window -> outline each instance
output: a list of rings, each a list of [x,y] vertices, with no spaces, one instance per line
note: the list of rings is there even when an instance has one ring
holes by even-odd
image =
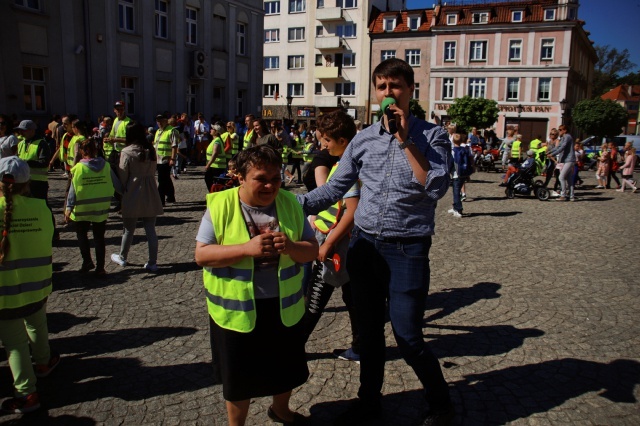
[[[212,28],[216,28],[216,37],[212,37],[212,48],[216,50],[226,52],[228,44],[227,42],[228,34],[226,22],[226,18],[227,17],[215,14],[213,16]]]
[[[314,94],[317,95],[322,95],[322,83],[315,83],[314,86]]]
[[[318,25],[320,26],[316,26],[316,37],[321,37],[323,36],[324,28],[322,25]]]
[[[264,4],[265,15],[275,15],[280,14],[280,1],[267,1]]]
[[[357,8],[357,0],[337,0],[337,6],[343,9],[352,8]]]
[[[279,84],[264,84],[263,87],[263,97],[268,98],[274,97],[276,93],[279,93]]]
[[[191,116],[197,113],[196,109],[197,103],[196,105],[197,100],[198,86],[197,84],[188,84],[187,97],[187,113]]]
[[[396,51],[394,50],[382,50],[381,53],[381,61],[383,61],[387,59],[394,58],[396,57]]]
[[[342,66],[346,68],[349,67],[356,67],[356,53],[352,52],[347,52],[343,54],[343,59]]]
[[[118,5],[119,29],[122,30],[132,32],[134,31],[134,5],[133,0],[119,0]]]
[[[246,91],[244,90],[239,90],[237,91],[236,104],[236,115],[240,116],[245,113],[246,109],[245,108],[245,102],[244,102],[246,95]]]
[[[287,92],[288,96],[299,97],[305,96],[304,95],[304,84],[300,83],[289,83],[287,86]]]
[[[512,61],[520,61],[521,59],[522,47],[522,40],[510,40],[509,43],[509,60]]]
[[[289,28],[288,31],[288,40],[289,42],[296,41],[304,41],[305,39],[305,30],[304,26],[299,28]]]
[[[523,20],[523,11],[519,10],[517,11],[512,11],[512,22],[522,22]]]
[[[419,99],[419,95],[420,83],[414,82],[414,86],[413,97],[415,99]]]
[[[305,11],[306,4],[306,0],[289,0],[289,13],[300,13]]]
[[[486,61],[487,45],[487,41],[471,41],[470,48],[470,61]]]
[[[186,29],[185,33],[186,43],[194,45],[197,44],[197,10],[189,7],[186,7]]]
[[[550,101],[550,92],[551,78],[541,78],[539,79],[538,90],[538,101]]]
[[[506,100],[511,101],[517,101],[519,98],[519,89],[520,79],[518,78],[508,78],[507,81],[507,89]]]
[[[23,67],[24,102],[25,111],[46,111],[46,99],[45,94],[46,90],[45,73],[45,68],[29,67]]]
[[[14,3],[19,6],[26,8],[35,10],[39,11],[40,9],[40,4],[39,0],[15,0]]]
[[[264,58],[264,70],[270,70],[279,69],[279,57],[277,56],[267,56],[265,57]]]
[[[484,24],[488,23],[488,16],[489,18],[488,12],[477,12],[472,14],[472,23],[475,24]]]
[[[345,82],[343,83],[336,83],[335,91],[335,95],[338,96],[355,96],[355,82]]]
[[[161,0],[155,0],[155,36],[160,38],[167,39],[168,37],[168,5],[167,1]]]
[[[316,5],[316,7],[317,9],[324,8],[324,0],[317,0]]]
[[[469,86],[468,95],[473,98],[484,98],[486,90],[486,78],[469,78]]]
[[[236,47],[238,55],[246,55],[246,25],[243,23],[236,23]]]
[[[421,56],[420,49],[409,49],[405,51],[405,61],[410,65],[416,67],[416,66],[420,66],[421,60]]]
[[[323,55],[321,54],[315,54],[315,66],[322,66],[323,64]]]
[[[135,114],[136,110],[135,106],[136,106],[135,100],[136,82],[135,78],[122,76],[121,79],[121,99],[124,100],[126,107],[126,112],[129,116]]]
[[[577,17],[577,9],[573,7],[572,7],[568,9],[567,14],[567,19],[571,20],[575,20]]]
[[[293,56],[288,56],[288,69],[303,69],[304,67],[304,55],[291,55]]]
[[[447,25],[456,25],[457,23],[457,14],[448,14],[446,18],[446,21]]]
[[[455,61],[456,57],[456,46],[457,42],[455,41],[445,41],[444,44],[444,61]]]
[[[384,21],[384,31],[389,32],[394,31],[394,30],[396,26],[396,21],[395,17],[393,18],[385,18]]]
[[[408,19],[408,25],[409,29],[413,31],[418,30],[418,27],[419,29],[421,23],[420,16],[410,16]]]
[[[276,43],[280,41],[279,34],[280,30],[278,29],[269,29],[265,31],[264,43]]]
[[[544,12],[544,20],[547,21],[551,21],[555,20],[555,14],[556,10],[554,9],[545,9]]]
[[[453,99],[454,95],[454,79],[452,78],[444,78],[443,80],[442,97],[444,99]]]
[[[554,40],[552,39],[542,39],[541,44],[541,60],[553,60]]]
[[[340,25],[336,26],[336,35],[340,37],[347,38],[354,38],[357,36],[356,31],[356,26],[355,22],[350,24]]]

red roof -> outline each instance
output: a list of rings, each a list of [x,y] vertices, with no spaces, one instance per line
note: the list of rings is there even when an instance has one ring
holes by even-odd
[[[446,26],[447,15],[453,13],[458,13],[458,25],[473,25],[473,18],[472,14],[476,12],[489,12],[488,22],[485,24],[493,24],[512,23],[512,11],[523,10],[524,14],[522,21],[523,23],[544,22],[544,9],[553,7],[557,8],[558,4],[557,0],[530,0],[526,1],[514,1],[506,3],[487,3],[456,5],[447,5],[441,6],[437,17],[436,26]]]
[[[370,25],[369,28],[370,33],[375,34],[407,33],[412,32],[422,32],[429,31],[433,15],[433,9],[421,9],[419,10],[411,10],[388,12],[381,12],[373,21]],[[420,25],[417,30],[410,30],[408,26],[408,17],[419,15],[421,18]],[[384,18],[396,18],[396,25],[394,31],[384,31]]]
[[[640,98],[640,85],[635,85],[631,86],[624,84],[618,86],[606,93],[600,97],[605,100],[622,101],[638,101]]]

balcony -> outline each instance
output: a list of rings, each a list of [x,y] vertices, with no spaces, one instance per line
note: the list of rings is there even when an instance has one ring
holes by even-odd
[[[315,44],[315,48],[320,50],[335,49],[340,49],[342,46],[341,38],[337,36],[330,36],[328,37],[320,37],[316,38]]]
[[[321,8],[316,10],[316,19],[321,22],[332,21],[342,20],[343,18],[342,13],[342,9],[338,7],[333,7],[331,8]]]
[[[336,107],[338,101],[336,96],[314,96],[314,105],[317,107]]]
[[[328,66],[330,67],[322,66],[316,66],[314,69],[314,79],[335,79],[339,78],[339,67],[335,66]]]

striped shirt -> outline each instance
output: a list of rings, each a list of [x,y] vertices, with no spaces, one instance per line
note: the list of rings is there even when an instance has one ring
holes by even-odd
[[[414,175],[404,150],[400,148],[397,140],[377,123],[357,134],[348,146],[339,163],[338,169],[327,183],[307,194],[298,195],[298,199],[307,214],[315,214],[325,209],[342,197],[359,178],[361,182],[361,197],[355,215],[355,224],[365,232],[382,238],[409,237],[422,237],[434,234],[434,219],[437,202],[447,192],[450,181],[450,170],[452,162],[451,147],[447,132],[441,127],[410,116],[409,123],[409,134],[420,151],[428,159],[430,166],[425,185],[420,184]]]

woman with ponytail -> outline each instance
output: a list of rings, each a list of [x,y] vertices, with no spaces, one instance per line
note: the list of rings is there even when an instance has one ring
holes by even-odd
[[[46,313],[46,301],[51,291],[53,226],[50,212],[44,200],[28,197],[29,191],[30,172],[28,164],[17,156],[0,159],[0,228],[2,233],[0,243],[0,337],[6,350],[10,368],[13,376],[15,397],[2,401],[2,411],[10,413],[27,413],[38,409],[40,405],[36,387],[36,377],[45,377],[59,364],[60,356],[49,349]],[[32,363],[32,357],[35,362],[35,369]]]

